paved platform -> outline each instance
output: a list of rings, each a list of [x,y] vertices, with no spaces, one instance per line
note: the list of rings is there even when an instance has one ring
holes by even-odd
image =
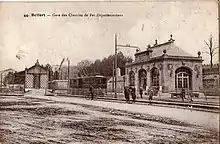
[[[204,104],[191,103],[183,102],[164,101],[156,100],[151,101],[152,104],[163,105],[176,106],[187,107],[195,109],[196,108],[200,108],[210,110],[215,110],[211,112],[219,112],[219,107],[218,105]],[[124,99],[119,97],[115,98],[105,97],[96,97],[95,99],[107,101],[123,102],[127,101]],[[136,103],[149,104],[149,100],[143,99],[138,99],[135,101]],[[70,97],[87,98],[89,98],[81,95],[60,95],[58,96]]]
[[[186,99],[185,102],[182,102],[181,99],[172,99],[169,97],[165,96],[161,97],[155,96],[151,102],[153,104],[161,105],[174,106],[186,107],[195,108],[193,109],[198,108],[210,110],[215,110],[213,111],[217,112],[219,111],[219,107],[218,102],[211,102],[210,98],[209,101],[205,101],[204,99],[200,98],[195,98],[194,100],[196,101],[192,102],[188,102]],[[103,95],[97,96],[95,96],[95,99],[98,99],[104,101],[110,101],[121,102],[125,102],[125,98],[124,98],[123,94],[118,94],[116,99],[114,96],[114,95],[109,94],[104,96]],[[53,96],[55,95],[47,91],[46,93],[45,93],[45,89],[39,89],[37,90],[32,90],[26,93],[25,95],[40,96],[44,96],[45,94],[50,95]],[[148,96],[144,95],[143,98],[137,97],[136,102],[137,103],[145,104],[149,104]],[[77,95],[61,94],[57,96],[72,97],[85,98],[89,98],[89,96],[81,95]],[[219,101],[219,98],[218,100],[217,97],[213,100],[218,101]],[[200,101],[199,103],[199,99],[202,99]]]

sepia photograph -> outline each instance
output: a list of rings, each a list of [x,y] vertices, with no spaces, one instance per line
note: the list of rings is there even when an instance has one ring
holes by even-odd
[[[101,1],[0,1],[0,144],[145,144],[219,144],[220,81],[219,26],[220,4],[219,0],[193,0],[189,1],[179,0],[132,0],[128,1],[108,0]]]

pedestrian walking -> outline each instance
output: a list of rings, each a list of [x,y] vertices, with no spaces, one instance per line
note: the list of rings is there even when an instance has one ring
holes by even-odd
[[[89,90],[91,96],[91,100],[95,99],[94,98],[94,91],[92,85],[90,85]]]
[[[193,102],[193,92],[191,90],[189,93],[189,98],[190,102]]]
[[[133,102],[135,102],[136,98],[136,90],[134,86],[131,91],[131,95],[132,95]]]
[[[181,93],[182,103],[184,100],[185,96],[185,92],[184,88],[182,88]]]
[[[150,88],[148,93],[149,95],[149,104],[151,105],[152,104],[153,96],[154,92],[152,88]]]
[[[143,93],[143,89],[144,88],[140,87],[139,92],[141,98],[143,98],[143,95],[142,97]]]

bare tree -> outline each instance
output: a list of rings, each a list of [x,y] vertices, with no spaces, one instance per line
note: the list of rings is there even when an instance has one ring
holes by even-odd
[[[205,41],[205,42],[207,46],[208,46],[206,51],[204,53],[208,54],[210,57],[210,68],[214,67],[213,66],[213,59],[215,55],[216,55],[218,51],[217,50],[218,47],[214,47],[213,36],[211,35],[208,41],[209,42]]]
[[[89,71],[90,69],[89,68],[92,63],[92,61],[88,60],[84,60],[80,61],[77,65],[77,69],[78,68],[80,74],[84,76],[85,76],[89,75]]]

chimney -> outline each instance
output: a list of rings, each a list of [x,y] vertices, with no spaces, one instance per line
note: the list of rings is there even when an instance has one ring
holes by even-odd
[[[199,50],[197,54],[198,54],[198,57],[201,57],[201,52]]]
[[[154,46],[158,45],[157,44],[157,40],[156,38]]]

